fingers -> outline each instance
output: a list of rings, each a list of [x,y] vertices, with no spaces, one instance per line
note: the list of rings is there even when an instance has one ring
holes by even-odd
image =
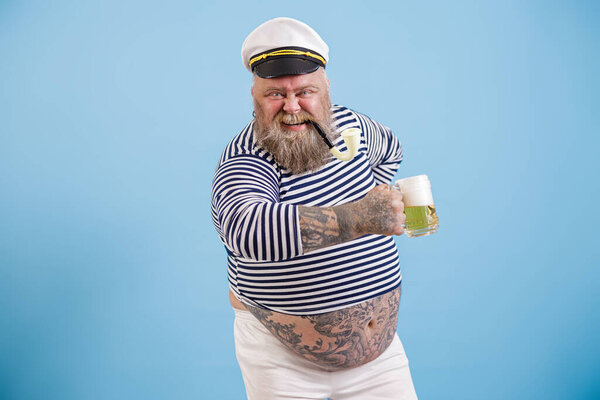
[[[386,200],[385,200],[390,208],[388,209],[387,218],[390,218],[390,221],[393,221],[390,227],[392,235],[402,235],[404,232],[403,225],[406,219],[404,212],[405,205],[404,207],[403,197],[400,191],[393,185],[388,184],[386,185],[381,185],[386,195]]]
[[[403,200],[403,196],[399,189],[391,185],[387,185],[392,189],[394,193],[394,197],[392,200],[392,206],[395,211],[396,222],[394,235],[402,235],[404,232],[403,225],[406,220],[406,216],[404,212],[404,208],[405,208]]]
[[[400,208],[400,212],[404,210],[403,196],[399,190],[394,187],[390,185],[388,185],[388,186],[393,189],[390,189],[393,194],[392,195],[391,201],[393,206],[398,207]]]
[[[403,212],[404,208],[403,197],[400,191],[394,186],[390,184],[383,184],[377,186],[371,190],[372,198],[381,206],[382,202],[392,207],[396,211]]]
[[[402,194],[398,188],[390,184],[382,184],[375,186],[372,190],[371,188],[371,192],[377,192],[394,193],[398,194],[402,199]]]

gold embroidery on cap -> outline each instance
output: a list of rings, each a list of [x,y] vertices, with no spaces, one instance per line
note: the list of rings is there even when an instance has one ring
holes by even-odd
[[[253,63],[271,56],[294,55],[302,55],[314,58],[321,61],[325,66],[326,62],[324,58],[316,54],[306,51],[293,50],[289,49],[279,50],[268,53],[262,54],[253,58],[249,62],[249,66],[252,66]]]

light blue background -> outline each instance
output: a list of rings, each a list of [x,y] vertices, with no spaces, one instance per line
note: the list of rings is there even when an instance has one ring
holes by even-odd
[[[311,24],[329,44],[332,100],[367,114],[392,128],[404,144],[405,159],[397,177],[428,173],[442,224],[436,236],[414,239],[398,236],[404,278],[398,330],[410,358],[414,382],[421,399],[600,399],[598,200],[600,7],[594,1],[403,2],[313,1],[204,2],[38,1],[0,3],[0,397],[6,399],[243,399],[243,385],[234,355],[231,312],[227,302],[225,254],[209,218],[211,177],[222,148],[251,119],[250,74],[242,67],[239,52],[244,37],[267,18],[290,15]]]

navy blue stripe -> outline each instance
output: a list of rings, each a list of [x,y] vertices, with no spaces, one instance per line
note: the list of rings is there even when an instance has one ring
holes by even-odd
[[[267,270],[275,268],[283,268],[304,267],[319,262],[324,262],[336,260],[343,256],[347,256],[358,255],[364,253],[371,253],[370,250],[384,251],[395,247],[392,237],[385,237],[381,240],[382,237],[377,235],[370,235],[371,239],[360,242],[361,249],[356,247],[360,244],[354,241],[342,246],[338,246],[335,251],[324,253],[310,253],[294,258],[295,263],[290,263],[286,266],[266,265],[262,262],[240,261],[240,265],[247,269],[260,270]]]
[[[328,304],[334,304],[327,307],[329,308],[340,309],[357,303],[357,301],[353,299],[357,297],[361,299],[360,301],[366,301],[382,294],[374,290],[368,290],[361,293],[356,293],[351,295],[339,297],[335,299],[327,299]],[[295,308],[292,314],[301,315],[313,314],[321,312],[326,306],[321,306],[319,307],[311,307]],[[386,292],[396,290],[402,283],[402,278],[398,283],[389,288]],[[279,305],[272,305],[273,308],[281,309],[286,307]],[[351,298],[354,300],[344,301],[340,301],[340,300]],[[361,295],[367,295],[361,298]]]
[[[261,243],[263,243],[263,245],[261,249],[260,250],[262,251],[261,255],[263,260],[268,258],[267,257],[267,249],[265,245],[266,243],[266,237],[267,225],[266,220],[267,222],[266,213],[266,204],[262,206],[261,219],[259,222],[261,227]]]
[[[299,307],[310,306],[334,299],[339,295],[347,294],[350,289],[344,288],[323,293],[310,295],[305,295],[295,294],[290,296],[290,299],[281,299],[265,298],[264,303],[267,304],[271,304],[274,306],[284,306],[288,303],[290,306]],[[388,280],[395,274],[390,274],[371,281],[366,281],[362,279],[356,280],[358,283],[351,290],[362,289],[371,286],[379,288],[389,285],[393,285],[394,281],[381,284],[381,283]],[[239,289],[246,295],[250,297],[260,296],[262,293],[253,293],[243,288]],[[377,289],[368,289],[372,291]]]
[[[311,286],[323,285],[327,283],[338,282],[341,286],[360,281],[367,281],[375,276],[382,275],[389,276],[392,271],[396,272],[399,264],[398,261],[383,270],[372,273],[353,280],[344,280],[359,273],[371,272],[387,264],[379,264],[373,265],[368,268],[364,268],[360,269],[361,265],[351,269],[345,269],[346,274],[326,279],[317,280],[310,283]],[[283,289],[282,294],[289,295],[309,292],[314,289],[306,289],[306,283],[296,284],[287,283],[284,285],[269,285],[268,290]],[[268,289],[263,286],[251,285],[244,283],[238,282],[238,287],[243,288],[246,292],[259,294],[264,293],[259,290],[263,290]],[[314,279],[317,275],[308,277],[302,279]],[[316,290],[324,290],[327,288],[319,286]],[[330,273],[318,275],[328,277]],[[243,277],[238,276],[238,280],[244,280]],[[303,290],[287,290],[298,288]],[[255,282],[264,282],[262,281],[252,281]],[[294,296],[295,300],[298,298]]]
[[[367,289],[366,290],[348,294],[348,289],[331,292],[334,294],[338,294],[341,296],[333,297],[327,296],[327,299],[322,299],[314,301],[304,301],[299,304],[291,304],[291,306],[298,307],[306,307],[316,305],[325,302],[334,302],[371,293],[382,289],[389,285],[394,285],[388,290],[390,291],[399,286],[399,281],[397,284],[391,283],[381,285],[375,288]],[[262,302],[265,305],[270,305],[273,307],[286,307],[281,302],[286,300],[277,300],[269,299]],[[383,282],[386,278],[378,280],[377,282],[372,282],[362,285],[357,286],[354,290],[371,286],[375,283]],[[293,302],[296,301],[296,298],[289,300]]]
[[[391,256],[389,255],[376,258],[367,262],[357,263],[350,266],[346,266],[342,263],[326,265],[316,268],[311,268],[310,271],[297,271],[294,273],[303,275],[298,277],[289,278],[289,274],[269,274],[269,276],[278,276],[283,277],[288,276],[287,279],[260,279],[265,277],[261,275],[255,279],[248,279],[252,276],[256,276],[256,274],[248,274],[238,270],[238,279],[245,281],[239,284],[249,288],[252,287],[258,289],[265,289],[265,286],[256,285],[261,283],[266,284],[273,288],[298,287],[291,283],[295,280],[307,280],[305,279],[317,280],[310,283],[302,283],[303,286],[310,286],[325,282],[329,282],[326,278],[332,274],[346,273],[337,277],[331,278],[331,281],[341,280],[348,277],[349,273],[356,274],[354,273],[367,272],[379,268],[386,265],[383,261]],[[397,266],[399,265],[397,256],[394,260],[387,261],[390,265]],[[324,269],[331,269],[331,271],[319,272]],[[285,285],[277,286],[278,283]]]

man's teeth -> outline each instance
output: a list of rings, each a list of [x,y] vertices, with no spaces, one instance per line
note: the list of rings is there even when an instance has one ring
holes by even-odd
[[[304,124],[306,122],[304,121],[305,122],[293,123],[285,123],[284,121],[284,124],[291,126],[295,126]]]

